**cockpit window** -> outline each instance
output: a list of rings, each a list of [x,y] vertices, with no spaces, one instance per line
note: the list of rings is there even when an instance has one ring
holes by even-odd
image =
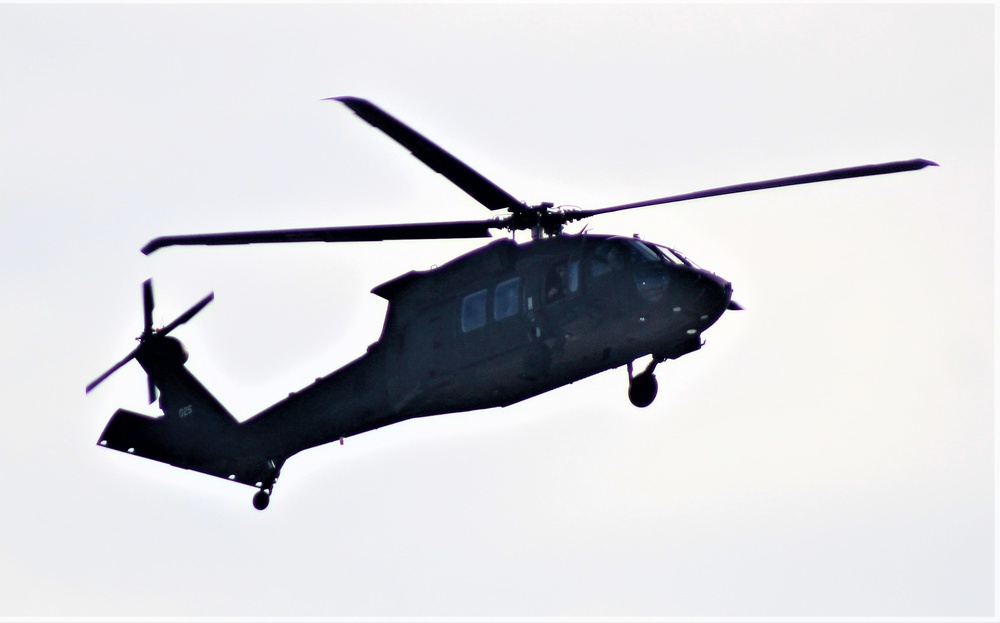
[[[683,264],[696,268],[700,268],[694,261],[682,254],[678,251],[674,249],[665,247],[665,249],[676,257],[680,259]]]
[[[663,297],[670,280],[670,272],[667,265],[684,263],[682,257],[667,252],[664,248],[632,238],[613,238],[602,241],[594,250],[590,263],[590,275],[594,277],[624,269],[628,266],[638,292],[642,297],[650,301],[656,301]]]
[[[651,243],[645,243],[648,247],[670,263],[691,266],[695,266],[694,263],[677,251],[668,247]]]
[[[652,249],[641,241],[634,239],[627,241],[630,251],[631,260],[636,263],[650,261],[660,261],[660,256]]]
[[[602,242],[597,246],[591,259],[590,272],[591,276],[597,276],[623,268],[629,264],[637,264],[645,262],[661,262],[662,258],[658,253],[644,243],[636,239],[614,238]]]

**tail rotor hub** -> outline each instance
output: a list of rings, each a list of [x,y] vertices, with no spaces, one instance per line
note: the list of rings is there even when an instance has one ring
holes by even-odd
[[[182,364],[187,361],[187,353],[180,341],[172,337],[167,337],[171,331],[190,320],[214,299],[214,293],[209,294],[165,327],[154,329],[152,325],[152,314],[155,306],[151,280],[146,280],[143,284],[143,316],[144,324],[143,331],[137,339],[140,345],[124,358],[87,386],[86,391],[88,393],[119,369],[142,353],[152,353],[157,356]],[[153,377],[147,374],[149,403],[156,401],[156,389]]]

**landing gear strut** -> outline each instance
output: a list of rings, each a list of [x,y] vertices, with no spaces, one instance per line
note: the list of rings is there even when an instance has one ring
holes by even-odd
[[[658,362],[655,358],[644,371],[638,374],[633,375],[633,368],[631,362],[627,366],[629,381],[628,396],[631,403],[635,406],[641,408],[648,407],[654,400],[657,394],[658,388],[658,384],[653,371]]]

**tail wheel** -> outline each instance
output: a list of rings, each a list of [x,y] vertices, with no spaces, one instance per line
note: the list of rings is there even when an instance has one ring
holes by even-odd
[[[658,384],[654,375],[650,372],[646,372],[635,376],[630,380],[628,391],[628,396],[631,403],[635,406],[641,408],[648,407],[654,400],[657,394],[658,388]]]
[[[269,493],[264,490],[260,490],[254,495],[253,500],[253,504],[254,508],[261,511],[267,508],[269,504]]]

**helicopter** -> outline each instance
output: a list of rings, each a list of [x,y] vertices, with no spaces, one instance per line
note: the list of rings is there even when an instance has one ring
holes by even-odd
[[[354,96],[334,98],[497,215],[485,220],[196,234],[158,237],[141,249],[147,255],[168,246],[491,238],[496,229],[512,233],[429,270],[411,270],[371,290],[389,303],[380,336],[361,356],[242,422],[235,417],[186,369],[187,351],[171,333],[205,308],[215,297],[211,293],[166,326],[153,328],[154,299],[151,279],[143,283],[143,329],[135,349],[86,387],[87,393],[133,359],[146,371],[150,405],[159,398],[160,417],[117,409],[100,435],[98,445],[254,487],[253,507],[266,509],[285,461],[301,451],[414,418],[499,407],[505,407],[596,374],[624,366],[628,374],[627,397],[638,408],[650,406],[658,393],[656,365],[700,350],[704,332],[727,312],[744,309],[733,298],[733,285],[672,248],[633,237],[563,232],[567,223],[619,211],[716,196],[811,183],[918,170],[937,163],[920,159],[873,164],[728,186],[596,209],[557,207],[549,201],[532,206],[520,201],[454,156],[369,101]],[[530,240],[518,244],[512,234],[525,229],[531,232]],[[634,369],[636,360],[651,358],[642,371]]]

